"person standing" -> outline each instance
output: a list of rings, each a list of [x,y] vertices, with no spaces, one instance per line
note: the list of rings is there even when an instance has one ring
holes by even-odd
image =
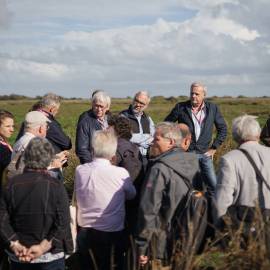
[[[209,194],[213,195],[215,191],[217,181],[213,163],[213,158],[218,147],[223,143],[226,138],[227,132],[227,126],[218,106],[205,100],[207,89],[202,83],[198,82],[191,83],[190,92],[190,100],[176,104],[176,105],[170,113],[164,120],[167,121],[182,123],[186,124],[189,128],[192,135],[191,143],[188,149],[189,152],[196,152],[199,162],[204,183],[205,183]],[[213,141],[212,140],[214,125],[216,128],[217,134]]]
[[[108,125],[108,121],[106,113],[110,108],[111,100],[109,96],[106,92],[102,91],[97,91],[93,96],[91,101],[92,105],[91,109],[87,111],[82,113],[79,117],[77,125],[76,134],[76,153],[79,159],[81,164],[87,163],[92,161],[93,157],[93,151],[91,143],[92,138],[93,134],[96,130],[103,130],[107,129]]]
[[[72,143],[70,138],[64,132],[59,122],[55,118],[59,111],[61,103],[60,97],[53,93],[49,93],[44,95],[40,101],[33,106],[32,111],[38,111],[44,114],[49,120],[48,125],[48,129],[46,135],[46,137],[55,149],[55,153],[57,154],[63,151],[70,150],[72,147]],[[23,123],[17,136],[16,141],[18,141],[24,134],[24,125]]]
[[[148,155],[148,151],[152,141],[153,137],[155,131],[154,124],[150,116],[148,116],[145,112],[150,102],[150,96],[147,91],[140,91],[135,94],[132,103],[127,110],[120,112],[120,114],[128,118],[131,124],[132,130],[132,137],[130,141],[138,145],[143,158],[144,167],[146,167]]]
[[[263,143],[267,146],[270,147],[270,119],[269,117],[265,124],[261,132],[260,138]]]

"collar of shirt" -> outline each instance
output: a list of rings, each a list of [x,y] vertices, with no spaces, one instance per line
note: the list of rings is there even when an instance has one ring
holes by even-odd
[[[107,116],[105,115],[106,116],[102,119],[97,119],[97,120],[101,125],[102,129],[104,130],[108,128]]]
[[[12,152],[12,148],[10,144],[2,137],[0,135],[0,143],[3,145],[8,147],[11,152]]]

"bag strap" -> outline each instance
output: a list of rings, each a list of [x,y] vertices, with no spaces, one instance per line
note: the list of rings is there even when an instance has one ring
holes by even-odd
[[[257,177],[259,177],[265,185],[270,192],[270,187],[269,185],[263,176],[261,172],[258,168],[256,164],[249,153],[246,149],[239,148],[238,150],[240,150],[244,155],[245,153],[245,155],[253,167],[256,173]]]

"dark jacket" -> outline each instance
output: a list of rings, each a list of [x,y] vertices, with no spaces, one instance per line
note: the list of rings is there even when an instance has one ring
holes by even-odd
[[[65,150],[70,150],[72,147],[72,143],[70,137],[67,136],[62,129],[61,125],[60,124],[50,113],[43,111],[42,111],[51,122],[48,123],[48,128],[46,137],[50,142],[54,148],[56,154],[57,153],[58,153]],[[17,141],[23,136],[24,132],[24,123],[22,123],[20,130],[17,136],[16,141]]]
[[[92,110],[90,110],[81,114],[78,121],[76,133],[76,153],[80,160],[81,165],[82,164],[86,163],[91,162],[93,158],[93,154],[92,150],[91,141],[93,134],[96,130],[100,130],[102,129],[101,125],[94,114]]]
[[[130,123],[132,128],[132,132],[134,133],[138,133],[140,132],[139,128],[139,124],[137,119],[134,115],[132,108],[132,105],[130,105],[128,109],[121,112],[120,111],[120,115],[122,115],[126,117],[130,120]],[[144,111],[143,114],[141,118],[141,126],[142,124],[143,133],[150,134],[150,124],[149,119],[146,113]]]
[[[184,123],[188,126],[192,135],[192,139],[188,151],[194,151],[197,153],[205,153],[209,148],[216,149],[223,143],[226,137],[227,133],[227,126],[224,119],[216,105],[205,100],[206,114],[203,125],[199,139],[196,142],[195,130],[193,121],[192,119],[191,104],[190,100],[185,102],[181,102],[177,104],[170,113],[165,119],[165,121]],[[217,131],[217,135],[212,144],[211,143],[212,139],[213,127],[215,125]]]
[[[166,234],[167,230],[170,226],[170,222],[177,206],[187,193],[188,188],[179,175],[175,171],[187,178],[192,183],[196,177],[199,177],[199,166],[197,156],[193,153],[188,153],[179,148],[174,148],[171,150],[166,152],[151,160],[148,169],[145,179],[145,185],[142,190],[142,195],[139,210],[139,216],[138,220],[139,224],[138,229],[139,236],[137,240],[141,254],[145,254],[153,234],[156,234],[157,238],[157,247],[156,254],[157,258],[164,259],[166,258],[166,243],[167,245]]]
[[[9,147],[1,143],[1,138],[0,140],[0,192],[1,194],[2,187],[2,183],[3,173],[6,167],[7,167],[11,160],[11,155],[12,153]]]
[[[269,118],[266,123],[262,130],[261,135],[260,137],[262,141],[266,146],[270,146],[270,118]]]
[[[62,182],[48,175],[46,171],[42,172],[32,171],[25,171],[25,172],[10,179],[3,191],[3,195],[0,201],[0,236],[4,241],[8,248],[11,240],[14,241],[19,240],[24,246],[28,247],[40,243],[43,239],[52,240],[52,248],[49,252],[56,253],[64,251],[70,254],[73,249],[73,245],[70,228],[69,202],[67,194]]]

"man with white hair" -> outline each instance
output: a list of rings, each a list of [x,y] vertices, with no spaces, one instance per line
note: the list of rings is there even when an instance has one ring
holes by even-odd
[[[189,152],[196,152],[204,182],[210,194],[214,195],[217,180],[213,164],[213,158],[217,149],[225,140],[227,133],[227,127],[224,119],[216,105],[205,100],[207,88],[202,83],[198,82],[191,83],[190,92],[190,100],[176,104],[176,105],[170,113],[165,119],[165,121],[183,123],[188,126],[192,135],[191,143],[188,149]],[[217,134],[213,141],[212,140],[213,126],[216,127]]]
[[[139,247],[139,260],[142,265],[146,264],[148,260],[147,251],[153,236],[156,236],[156,244],[154,248],[153,253],[163,266],[168,262],[168,250],[169,246],[167,242],[168,226],[170,223],[176,208],[180,202],[188,192],[189,188],[183,179],[188,179],[191,184],[199,175],[199,166],[197,156],[193,153],[189,153],[184,151],[181,146],[183,138],[178,124],[167,122],[162,122],[157,125],[151,150],[151,154],[153,157],[150,161],[150,165],[146,173],[145,181],[145,185],[142,192],[139,210],[138,227],[138,234],[137,243]]]
[[[150,94],[146,91],[140,91],[135,94],[132,103],[127,110],[122,111],[120,114],[128,118],[131,124],[133,134],[130,141],[138,145],[142,156],[146,159],[148,152],[149,147],[153,139],[153,136],[155,131],[154,124],[150,116],[148,116],[145,112],[150,102]]]
[[[93,155],[91,142],[93,134],[96,130],[103,130],[107,129],[108,125],[107,116],[107,112],[110,108],[111,100],[108,94],[102,90],[98,90],[92,97],[92,108],[87,111],[82,113],[79,117],[76,133],[76,153],[79,159],[81,164],[87,163],[93,161]]]
[[[99,130],[94,132],[91,145],[93,150],[93,161],[77,166],[75,174],[75,188],[77,204],[78,217],[78,224],[80,228],[77,239],[78,243],[78,250],[80,258],[81,269],[110,269],[111,265],[111,257],[114,256],[115,269],[123,269],[124,244],[126,241],[124,232],[125,208],[125,200],[131,199],[135,197],[136,191],[128,172],[126,169],[114,165],[116,157],[117,141],[116,135],[111,130]]]
[[[268,188],[270,184],[270,168],[269,164],[270,148],[259,144],[261,129],[259,124],[256,120],[254,116],[245,115],[233,119],[232,132],[233,139],[238,143],[238,149],[233,150],[221,157],[220,162],[216,195],[217,205],[217,214],[216,218],[218,219],[226,214],[230,206],[240,207],[254,207],[258,203],[261,208],[266,209],[270,209],[270,191]],[[247,157],[243,150],[247,152],[258,168],[266,183],[259,177],[250,161]]]

